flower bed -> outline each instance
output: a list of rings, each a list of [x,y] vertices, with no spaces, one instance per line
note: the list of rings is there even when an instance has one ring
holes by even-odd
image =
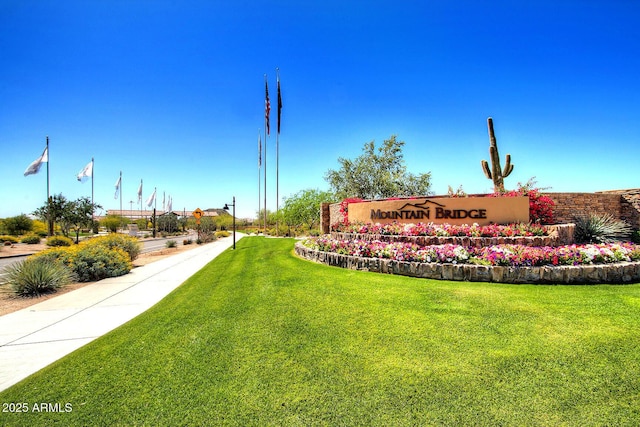
[[[346,268],[438,279],[480,281],[491,281],[511,283],[626,283],[640,280],[640,246],[629,243],[602,245],[575,245],[556,247],[531,247],[519,245],[500,245],[478,248],[449,245],[422,246],[412,243],[333,239],[328,235],[297,243],[295,252],[308,259]]]
[[[394,222],[389,224],[371,223],[356,223],[336,224],[332,227],[332,231],[346,233],[379,235],[402,236],[456,237],[507,237],[511,238],[516,237],[541,237],[550,235],[550,231],[548,227],[537,224],[526,224],[526,223],[503,225],[496,225],[496,224],[481,226],[477,224],[467,225],[440,224],[428,223],[405,224]]]
[[[395,222],[391,224],[354,223],[346,224],[335,224],[330,234],[334,239],[349,240],[361,240],[414,243],[422,246],[452,244],[460,245],[466,247],[481,247],[506,244],[513,244],[529,246],[556,246],[574,243],[574,224],[560,224],[544,226],[533,224],[521,224],[480,226],[476,224],[468,225],[435,224],[431,223],[403,224]]]
[[[640,246],[630,243],[575,245],[552,247],[533,247],[521,245],[496,245],[484,247],[467,247],[451,244],[422,246],[414,243],[359,240],[339,240],[326,235],[305,240],[304,245],[325,252],[334,252],[348,255],[391,259],[398,261],[406,261],[452,263],[464,263],[490,265],[517,266],[566,265],[580,265],[618,262],[623,261],[640,261]]]
[[[557,246],[559,243],[557,235],[545,236],[521,237],[477,237],[455,236],[418,236],[396,235],[362,234],[333,232],[329,235],[336,240],[351,240],[374,241],[409,243],[424,246],[453,244],[465,247],[475,247],[479,248],[493,245],[512,244],[527,246]]]

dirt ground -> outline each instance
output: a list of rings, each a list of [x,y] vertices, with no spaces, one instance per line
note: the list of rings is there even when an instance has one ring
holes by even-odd
[[[28,307],[46,300],[88,285],[96,282],[85,282],[83,283],[72,283],[53,293],[36,297],[19,297],[14,295],[6,285],[0,287],[0,316]],[[139,267],[170,256],[196,248],[198,245],[193,244],[189,245],[179,245],[175,248],[167,248],[157,251],[140,255],[133,263],[134,268]],[[20,255],[31,254],[47,248],[45,244],[30,245],[22,244],[15,244],[11,246],[2,246],[0,249],[0,258],[15,255]]]

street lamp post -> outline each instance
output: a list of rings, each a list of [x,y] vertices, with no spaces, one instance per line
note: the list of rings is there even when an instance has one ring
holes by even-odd
[[[233,201],[232,205],[231,205],[233,209],[232,211],[233,231],[233,248],[235,251],[236,247],[236,230],[235,211],[236,203],[235,196],[233,196]],[[229,207],[226,203],[223,209],[227,211],[229,210]]]

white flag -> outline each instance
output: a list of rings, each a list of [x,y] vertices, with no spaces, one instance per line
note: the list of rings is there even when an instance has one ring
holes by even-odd
[[[138,197],[138,202],[141,202],[142,200],[143,186],[143,182],[142,179],[137,193]]]
[[[115,192],[114,199],[118,199],[119,194],[120,190],[121,182],[121,176],[120,176],[117,181],[115,185]]]
[[[165,210],[165,205],[166,207],[165,200],[165,192],[163,192],[163,197],[162,208],[164,212]]]
[[[171,212],[172,210],[172,198],[170,195],[168,198],[168,204],[167,211]]]
[[[42,163],[47,162],[48,162],[48,147],[45,147],[45,148],[41,156],[40,156],[28,166],[24,173],[24,177],[32,174],[36,174],[38,173]]]
[[[92,177],[93,171],[93,160],[87,164],[78,174],[77,176],[77,180],[81,182],[86,182],[88,178]]]
[[[155,200],[156,194],[156,190],[154,187],[154,191],[148,199],[147,198],[146,205],[149,207],[151,207],[153,204]]]

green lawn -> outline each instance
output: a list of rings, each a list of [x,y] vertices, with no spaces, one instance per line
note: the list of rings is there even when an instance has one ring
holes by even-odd
[[[0,424],[36,426],[41,425],[233,425],[242,426],[321,425],[406,426],[423,425],[640,425],[640,284],[623,286],[538,286],[434,281],[343,270],[303,261],[292,254],[294,240],[251,237],[239,240],[236,251],[226,251],[150,311],[0,394],[0,402],[46,402],[71,403],[72,413],[0,414]]]

